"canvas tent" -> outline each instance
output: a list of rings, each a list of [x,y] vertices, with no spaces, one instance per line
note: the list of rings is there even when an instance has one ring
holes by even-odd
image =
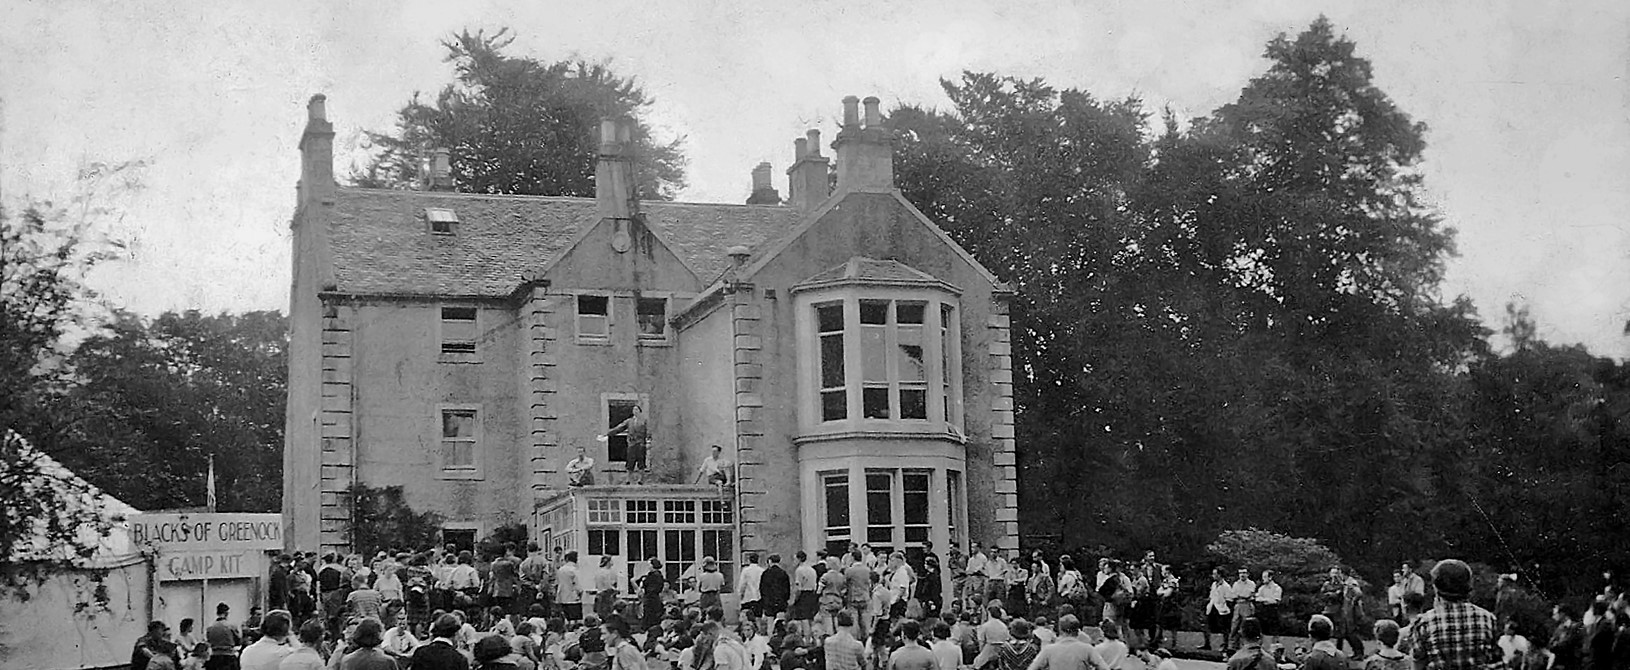
[[[75,525],[73,542],[53,541],[47,529],[52,520],[37,519],[12,545],[12,560],[0,569],[0,666],[39,668],[96,668],[127,664],[132,643],[144,633],[153,605],[152,562],[134,546],[123,519],[140,511],[101,492],[9,430],[3,435],[6,474],[19,475],[15,488],[4,494],[43,500],[59,525]],[[89,519],[100,520],[89,525],[77,522]]]

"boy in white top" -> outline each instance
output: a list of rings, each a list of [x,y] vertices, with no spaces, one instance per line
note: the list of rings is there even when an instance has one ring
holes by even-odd
[[[748,553],[747,558],[747,564],[739,574],[736,589],[743,617],[749,618],[757,623],[762,613],[761,594],[761,582],[764,569],[759,563],[758,553]]]

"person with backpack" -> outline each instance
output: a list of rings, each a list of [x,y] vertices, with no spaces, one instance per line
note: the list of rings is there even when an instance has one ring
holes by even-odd
[[[1061,599],[1067,604],[1079,611],[1086,607],[1090,592],[1087,587],[1084,576],[1076,569],[1073,559],[1070,555],[1066,554],[1060,557],[1059,576],[1057,582],[1057,591]]]

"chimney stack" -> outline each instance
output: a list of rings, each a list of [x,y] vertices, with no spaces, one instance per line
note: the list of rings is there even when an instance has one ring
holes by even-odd
[[[628,119],[605,119],[601,121],[599,152],[595,180],[597,211],[601,218],[630,220],[638,209],[633,178],[633,162],[632,121]]]
[[[443,147],[433,148],[430,170],[430,189],[436,191],[451,191],[455,189],[451,172],[450,151]]]
[[[839,190],[889,191],[894,189],[892,165],[893,133],[883,124],[878,98],[871,96],[864,100],[864,117],[857,107],[857,100],[854,96],[844,97],[844,124],[832,146],[837,153],[837,185]]]
[[[830,196],[830,167],[828,159],[820,153],[821,141],[819,130],[812,129],[807,132],[807,137],[795,139],[795,163],[786,171],[790,178],[788,202],[803,212],[809,212],[820,206]]]
[[[761,162],[751,172],[752,184],[752,191],[746,203],[751,205],[762,204],[773,205],[780,204],[781,200],[778,192],[773,186],[771,181],[772,167],[769,162]]]
[[[301,174],[298,191],[298,199],[303,207],[309,198],[321,201],[331,201],[336,187],[333,168],[333,127],[326,117],[326,96],[317,93],[311,97],[308,103],[308,119],[299,144],[301,155]]]

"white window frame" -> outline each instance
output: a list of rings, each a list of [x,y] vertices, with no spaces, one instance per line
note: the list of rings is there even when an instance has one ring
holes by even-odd
[[[670,345],[672,341],[670,320],[674,313],[674,303],[672,295],[646,294],[634,295],[633,303],[634,317],[637,344],[641,346],[665,346]],[[660,335],[648,335],[640,328],[640,300],[662,301],[663,305],[662,331]]]
[[[611,344],[615,321],[615,298],[612,294],[605,292],[581,292],[572,294],[571,311],[577,343],[586,344],[606,345]],[[604,317],[605,327],[603,333],[585,333],[583,326],[585,317],[580,310],[580,301],[583,297],[604,298],[606,306],[606,313]],[[600,318],[591,315],[589,318]]]
[[[437,340],[438,362],[447,363],[458,363],[479,362],[481,331],[481,310],[479,306],[462,303],[443,303],[437,305],[434,311],[437,327]],[[472,332],[468,342],[470,351],[448,351],[445,346],[449,343],[445,313],[449,309],[470,309],[475,317],[470,321]],[[463,340],[458,340],[454,342],[462,344]]]
[[[799,412],[802,437],[857,433],[913,433],[960,442],[965,440],[963,398],[960,306],[957,295],[935,288],[846,285],[798,293],[794,304],[799,345]],[[863,392],[866,387],[862,330],[880,326],[860,324],[861,302],[888,301],[884,340],[888,383],[889,418],[866,418]],[[837,388],[825,388],[821,376],[821,332],[816,309],[841,303],[844,319],[843,341],[846,412],[843,419],[824,420],[821,394]],[[902,383],[901,366],[906,364],[899,346],[898,310],[901,304],[923,304],[922,343],[925,381]],[[902,418],[902,389],[923,389],[926,408],[925,418]],[[869,385],[881,388],[881,381]]]
[[[437,469],[439,479],[476,480],[484,478],[483,458],[484,430],[484,413],[480,404],[440,404],[434,415],[435,421],[434,434],[437,435]],[[474,414],[474,435],[469,441],[471,445],[471,465],[467,467],[462,466],[450,467],[446,464],[445,447],[449,439],[442,436],[444,417],[448,412],[470,412]]]

